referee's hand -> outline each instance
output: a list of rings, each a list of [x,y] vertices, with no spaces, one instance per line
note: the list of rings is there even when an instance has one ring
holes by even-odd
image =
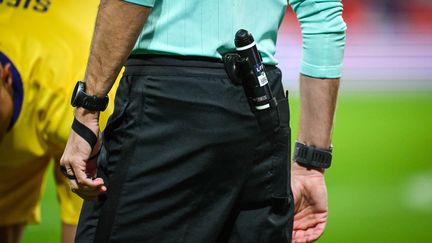
[[[295,208],[294,217],[294,221],[292,239],[292,243],[306,243],[315,241],[323,234],[327,221],[328,212],[327,199],[327,192],[324,177],[324,172],[318,170],[305,168],[294,162],[292,165],[291,174],[291,184],[294,197]]]
[[[64,167],[68,177],[71,190],[85,200],[90,200],[97,201],[100,194],[104,193],[107,189],[102,178],[96,178],[97,172],[97,158],[92,158],[96,154],[99,152],[101,145],[101,139],[98,118],[100,113],[96,112],[91,112],[87,111],[82,108],[77,108],[75,114],[75,118],[95,133],[99,141],[95,145],[92,149],[88,142],[72,130],[71,131],[64,152],[60,161],[60,166]]]

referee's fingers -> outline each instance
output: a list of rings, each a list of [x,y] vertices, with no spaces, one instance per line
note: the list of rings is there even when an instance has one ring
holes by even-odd
[[[69,180],[69,185],[72,192],[76,192],[78,190],[78,186],[76,181],[74,180]]]
[[[86,162],[82,160],[81,161],[77,161],[73,162],[70,163],[72,169],[79,187],[87,187],[91,189],[97,189],[100,185],[100,183],[93,180],[87,176],[86,171]]]
[[[75,179],[70,179],[69,182],[70,187],[73,192],[81,191],[84,192],[97,192],[99,191],[98,188],[93,188],[86,186],[79,185]]]
[[[77,184],[76,180],[69,180],[69,184],[72,192],[73,192],[82,198],[86,200],[90,200],[97,201],[101,194],[101,193],[99,190],[95,189],[90,189],[87,187],[79,187],[78,182]]]

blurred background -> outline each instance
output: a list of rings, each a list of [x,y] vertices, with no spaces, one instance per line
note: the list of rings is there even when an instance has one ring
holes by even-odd
[[[358,90],[398,90],[402,91],[432,89],[432,0],[414,0],[410,1],[394,0],[343,0],[344,6],[344,20],[348,23],[347,38],[343,76],[343,89]],[[299,25],[293,12],[290,8],[281,28],[277,54],[280,65],[285,75],[285,85],[290,89],[296,89],[300,65],[301,47],[301,37]]]
[[[401,242],[432,242],[432,40],[432,0],[344,0],[344,18],[348,25],[347,38],[343,76],[338,103],[333,141],[334,151],[333,165],[326,173],[329,196],[329,219],[326,232],[319,242],[337,243],[342,242],[366,242],[370,243]],[[299,25],[292,10],[289,9],[280,31],[277,56],[284,74],[284,85],[289,90],[292,115],[293,140],[296,135],[299,102],[298,95],[298,78],[300,66],[301,46],[301,38]],[[59,217],[52,175],[48,175],[47,188],[42,204],[42,224],[38,226],[28,226],[22,242],[59,242]]]
[[[432,1],[428,0],[344,0],[344,18],[348,25],[344,67],[334,131],[334,158],[333,165],[326,173],[329,196],[329,219],[326,232],[319,242],[367,242],[371,243],[392,242],[432,242],[432,130]],[[294,132],[293,140],[297,126],[298,103],[298,75],[300,66],[301,46],[300,30],[294,14],[290,9],[281,30],[277,55],[280,61],[280,66],[284,72],[284,84],[291,92],[292,125]]]

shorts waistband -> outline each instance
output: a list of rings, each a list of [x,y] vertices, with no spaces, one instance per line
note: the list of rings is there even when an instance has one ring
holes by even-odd
[[[125,65],[126,69],[125,73],[131,75],[138,74],[142,75],[148,74],[152,75],[153,74],[164,76],[165,75],[201,75],[205,73],[211,76],[221,76],[226,77],[227,75],[223,63],[221,59],[205,57],[193,56],[156,55],[131,55],[128,59]]]
[[[218,68],[223,68],[223,63],[221,59],[207,57],[195,56],[188,56],[166,55],[145,55],[147,54],[137,55],[136,54],[130,56],[126,63],[126,66],[135,66],[139,65],[152,66],[174,66],[195,67]]]
[[[183,74],[188,75],[197,75],[201,76],[204,74],[211,76],[217,76],[228,77],[222,59],[198,56],[188,56],[166,55],[133,54],[128,59],[125,65],[126,69],[125,74],[130,75],[139,74],[137,75],[154,74],[163,76],[166,75],[179,75]],[[270,71],[276,66],[270,65],[266,65],[266,70]]]

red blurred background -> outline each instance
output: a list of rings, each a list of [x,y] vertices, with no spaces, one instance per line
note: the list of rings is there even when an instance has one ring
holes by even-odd
[[[349,89],[421,90],[432,89],[432,1],[428,0],[343,0],[344,8],[343,16],[348,26],[342,88]],[[300,28],[293,11],[289,8],[279,33],[277,58],[284,73],[284,83],[289,88],[296,88],[299,70],[301,51],[301,39]]]

